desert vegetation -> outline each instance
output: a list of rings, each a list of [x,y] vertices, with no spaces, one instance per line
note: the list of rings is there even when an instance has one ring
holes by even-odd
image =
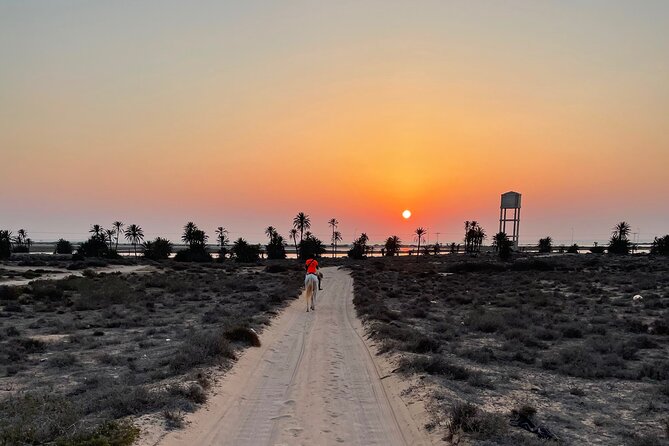
[[[479,252],[481,248],[486,237],[485,230],[481,227],[477,221],[465,221],[465,234],[464,238],[465,246],[465,252],[472,253]]]
[[[277,231],[274,227],[270,226],[265,230],[265,232],[269,239],[269,242],[266,246],[267,259],[286,259],[286,243],[283,237]]]
[[[227,369],[237,356],[239,349],[258,344],[257,335],[279,309],[298,294],[302,271],[293,263],[286,262],[280,275],[267,272],[262,268],[239,268],[234,263],[186,264],[169,262],[165,267],[153,273],[124,275],[89,272],[83,277],[73,277],[57,281],[36,281],[21,287],[0,287],[0,444],[126,445],[132,443],[139,431],[132,421],[147,414],[160,418],[167,426],[178,427],[185,413],[205,402],[215,368]]]
[[[666,429],[669,391],[669,264],[661,257],[576,256],[518,257],[503,263],[486,254],[475,259],[446,256],[428,260],[405,258],[358,261],[353,271],[355,282],[355,306],[382,353],[397,363],[396,372],[419,378],[415,393],[427,393],[433,420],[427,427],[455,443],[515,445],[544,444],[539,434],[557,437],[562,444],[667,444]]]

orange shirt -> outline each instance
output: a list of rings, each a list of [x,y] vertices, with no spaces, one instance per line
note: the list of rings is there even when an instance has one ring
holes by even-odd
[[[305,264],[307,267],[307,273],[311,273],[316,274],[318,265],[318,262],[314,259],[308,259]]]

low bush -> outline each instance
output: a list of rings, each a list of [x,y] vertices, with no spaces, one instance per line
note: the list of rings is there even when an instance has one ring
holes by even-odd
[[[46,444],[64,436],[76,425],[79,415],[71,403],[66,398],[50,393],[29,393],[8,397],[0,402],[0,444],[5,445],[40,444]]]
[[[237,262],[244,263],[251,263],[256,262],[259,258],[261,249],[259,245],[254,245],[250,244],[242,238],[235,241],[231,249],[231,253],[234,258]]]
[[[55,442],[57,446],[130,446],[140,437],[140,429],[128,420],[115,420],[103,423],[101,426],[88,433],[77,434],[71,438],[59,439]]]
[[[261,347],[261,342],[258,335],[255,330],[248,327],[236,327],[226,330],[224,333],[225,338],[233,342],[240,342],[247,345],[255,347]]]
[[[195,367],[221,361],[227,359],[235,359],[234,351],[223,332],[216,330],[206,330],[188,334],[182,346],[171,360],[170,365],[171,369],[175,372],[180,373],[187,371]]]
[[[659,255],[663,255],[665,256],[669,255],[669,234],[659,238],[655,236],[651,249],[651,254]]]
[[[448,425],[449,435],[451,439],[460,433],[465,433],[470,435],[479,440],[492,439],[503,435],[508,432],[508,423],[502,416],[484,412],[474,405],[469,403],[456,403],[449,412],[448,417]]]
[[[409,358],[409,357],[402,358],[398,367],[398,371],[405,373],[427,373],[433,375],[442,375],[452,380],[461,381],[469,379],[472,374],[471,370],[461,366],[449,362],[440,355],[431,355],[427,357],[422,356]]]
[[[669,360],[660,360],[650,363],[643,363],[639,371],[638,377],[639,379],[648,378],[655,380],[669,380]]]
[[[471,328],[486,333],[493,333],[504,330],[507,325],[504,317],[498,313],[482,311],[482,312],[477,311],[470,314],[466,323]]]
[[[199,262],[201,263],[214,261],[210,253],[207,252],[205,248],[197,246],[196,247],[190,248],[177,252],[174,258],[175,261],[180,262]]]
[[[76,356],[70,353],[58,353],[51,356],[47,362],[48,367],[63,368],[70,367],[74,365],[78,362]]]
[[[160,237],[158,237],[153,241],[148,241],[143,244],[143,255],[147,258],[153,260],[161,260],[168,259],[172,253],[173,249],[172,243],[168,240]]]
[[[71,242],[68,241],[61,238],[57,241],[54,252],[56,254],[72,254],[73,250],[73,246],[72,246]]]

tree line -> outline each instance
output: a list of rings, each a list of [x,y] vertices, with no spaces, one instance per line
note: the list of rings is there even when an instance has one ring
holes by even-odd
[[[75,258],[96,257],[117,258],[119,242],[123,237],[132,247],[135,258],[140,253],[146,258],[157,260],[170,258],[174,251],[173,244],[167,238],[158,237],[146,242],[142,227],[136,224],[125,225],[122,221],[114,221],[108,230],[97,224],[90,226],[90,237],[75,250],[71,242],[61,238],[56,242],[55,254],[74,254]],[[264,229],[269,241],[265,245],[251,244],[241,237],[231,243],[227,231],[222,225],[215,230],[219,260],[234,259],[241,262],[255,262],[264,254],[270,259],[285,259],[288,242],[273,225]],[[288,235],[294,246],[298,259],[304,259],[322,256],[326,251],[325,244],[311,232],[311,218],[302,211],[294,217]],[[175,260],[205,262],[214,260],[207,246],[209,236],[193,222],[188,222],[184,225],[181,240],[187,247],[175,254]],[[602,253],[606,251],[611,254],[626,255],[634,251],[635,247],[629,238],[632,226],[623,220],[614,227],[607,247],[596,245],[589,250],[594,253]],[[0,258],[9,258],[12,253],[28,253],[33,243],[25,229],[19,229],[15,237],[9,230],[0,230]],[[477,221],[466,220],[464,224],[464,254],[478,254],[487,236],[485,231]],[[363,259],[374,254],[375,248],[369,245],[369,236],[364,232],[353,240],[347,253],[348,258]],[[427,230],[419,226],[413,234],[416,245],[415,255],[436,255],[441,253],[443,247],[438,243],[430,245],[425,244]],[[499,232],[492,239],[492,247],[502,260],[511,258],[514,247],[507,234]],[[396,234],[386,239],[380,250],[380,255],[390,257],[399,255],[403,247],[403,242]],[[342,241],[342,234],[338,230],[339,222],[335,217],[326,222],[331,230],[330,244],[332,257],[336,254],[338,243]],[[654,239],[650,254],[669,255],[669,235]],[[551,236],[539,239],[537,248],[540,253],[550,253],[555,249]],[[567,248],[560,247],[559,252],[578,253],[580,248],[576,243]],[[459,254],[461,244],[450,243],[450,254]],[[415,253],[409,250],[408,255]]]

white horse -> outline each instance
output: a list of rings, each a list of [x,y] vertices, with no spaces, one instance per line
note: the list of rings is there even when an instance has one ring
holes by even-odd
[[[315,310],[315,300],[318,289],[318,279],[317,275],[313,274],[307,274],[305,278],[305,294],[307,306],[307,312],[311,310]],[[309,302],[311,298],[311,303]]]

